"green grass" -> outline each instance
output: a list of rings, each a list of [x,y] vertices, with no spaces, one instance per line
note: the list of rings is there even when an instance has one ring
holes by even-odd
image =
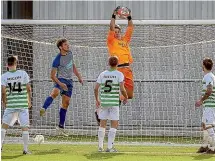
[[[164,146],[166,147],[158,146],[131,146],[125,145],[127,146],[118,145],[116,146],[119,151],[118,153],[97,153],[97,145],[72,145],[58,144],[60,145],[54,144],[30,145],[30,149],[32,153],[31,155],[22,155],[22,145],[13,144],[7,144],[3,146],[2,157],[2,161],[195,161],[199,160],[208,161],[215,161],[215,155],[203,154],[199,154],[195,153],[198,148],[196,147],[178,147]]]
[[[197,137],[179,137],[173,136],[175,137],[167,136],[129,136],[116,136],[115,142],[148,142],[165,143],[171,143],[188,144],[197,144],[201,143],[201,138]],[[45,136],[45,139],[49,141],[62,141],[79,142],[97,142],[98,138],[97,136],[72,135],[68,136],[70,137],[58,136]]]

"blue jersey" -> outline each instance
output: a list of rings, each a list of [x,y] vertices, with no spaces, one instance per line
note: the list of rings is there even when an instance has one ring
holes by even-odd
[[[64,56],[59,53],[54,60],[52,66],[52,68],[57,68],[57,78],[72,79],[73,67],[74,62],[73,61],[73,55],[71,51],[69,51],[67,55]]]

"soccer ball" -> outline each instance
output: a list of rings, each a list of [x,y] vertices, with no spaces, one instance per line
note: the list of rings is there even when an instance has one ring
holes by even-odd
[[[131,10],[126,7],[119,7],[121,6],[117,7],[117,16],[121,19],[127,19],[127,18],[131,11],[129,11]]]
[[[42,135],[37,135],[35,136],[37,137],[33,138],[34,142],[38,143],[39,144],[44,143],[44,136]]]

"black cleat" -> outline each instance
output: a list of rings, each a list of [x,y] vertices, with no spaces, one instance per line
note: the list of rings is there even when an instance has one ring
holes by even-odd
[[[23,155],[31,154],[31,152],[27,151],[24,150],[23,153]]]
[[[209,150],[208,146],[206,147],[200,147],[197,152],[198,153],[203,153],[208,151]]]

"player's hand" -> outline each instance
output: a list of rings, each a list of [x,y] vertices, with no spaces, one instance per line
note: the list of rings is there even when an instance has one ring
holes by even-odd
[[[204,103],[200,100],[197,100],[199,101],[196,101],[195,106],[195,107],[199,107]]]
[[[127,104],[128,100],[129,99],[125,98],[124,97],[123,102],[124,105]]]
[[[119,9],[122,7],[118,6],[115,10],[114,8],[113,14],[116,15],[117,15],[118,8]]]
[[[100,101],[96,101],[96,108],[98,109],[100,107],[101,103]]]
[[[82,85],[83,87],[83,82],[82,78],[79,78],[78,80]]]
[[[64,91],[68,91],[68,89],[66,85],[67,84],[61,83],[60,86]]]
[[[28,104],[28,109],[32,109],[32,105],[30,101]]]

